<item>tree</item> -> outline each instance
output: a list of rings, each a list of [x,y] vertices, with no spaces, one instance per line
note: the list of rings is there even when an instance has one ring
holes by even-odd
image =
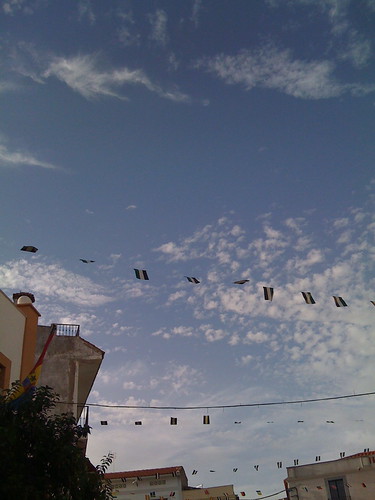
[[[8,400],[12,389],[4,392],[0,397],[0,498],[7,499],[16,498],[20,500],[97,500],[111,498],[110,489],[104,480],[104,472],[113,459],[110,455],[102,460],[102,464],[95,468],[84,455],[78,444],[79,438],[90,430],[77,425],[72,414],[54,414],[53,410],[58,402],[58,397],[49,386],[36,388],[34,392],[17,404]]]

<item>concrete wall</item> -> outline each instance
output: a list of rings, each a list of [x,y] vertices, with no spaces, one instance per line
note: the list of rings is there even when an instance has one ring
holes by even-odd
[[[21,365],[25,326],[26,322],[26,317],[4,293],[0,289],[0,351],[7,359],[11,361],[10,374],[10,382],[21,379]]]
[[[333,461],[287,468],[288,474],[286,481],[288,488],[291,488],[289,495],[290,500],[330,500],[331,497],[328,484],[328,480],[343,479],[345,491],[348,500],[375,500],[375,452],[374,455],[355,457],[349,457]]]
[[[90,391],[102,361],[104,354],[100,349],[78,336],[73,336],[55,335],[48,349],[43,363],[42,370],[38,385],[47,385],[53,388],[55,392],[59,394],[61,403],[56,407],[59,413],[71,412],[78,419],[87,400]],[[38,326],[37,343],[35,358],[37,358],[42,350],[49,335],[51,326]]]

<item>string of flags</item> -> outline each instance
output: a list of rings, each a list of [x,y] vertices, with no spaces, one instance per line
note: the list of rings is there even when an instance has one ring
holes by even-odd
[[[210,416],[208,415],[204,415],[203,418],[203,424],[205,425],[209,425],[210,423]],[[177,426],[178,422],[178,421],[177,417],[170,417],[170,425],[175,426]],[[108,421],[106,420],[101,420],[100,423],[103,426],[108,426]],[[134,425],[139,426],[143,425],[143,422],[140,420],[134,422]],[[335,421],[331,420],[326,420],[325,423],[328,424],[335,424]],[[276,422],[272,421],[268,421],[265,423],[269,424],[273,424]],[[303,423],[306,421],[302,420],[297,420],[297,423]],[[234,424],[240,424],[243,422],[235,421]],[[359,420],[357,419],[354,421],[359,422],[363,422],[363,420]]]
[[[149,276],[147,270],[134,268],[135,276],[138,280],[149,281]],[[263,286],[263,290],[264,300],[268,301],[272,301],[274,297],[274,287]],[[312,295],[312,293],[308,291],[301,291],[302,296],[306,304],[312,305],[316,304],[316,302]],[[333,296],[334,304],[335,302],[336,307],[347,307],[348,305],[346,301],[340,296]],[[37,247],[30,245],[24,245],[20,250],[26,252],[35,253],[39,250]],[[201,281],[195,277],[189,276],[185,276],[188,282],[196,285],[201,283]],[[243,285],[249,282],[249,279],[241,279],[239,280],[233,281],[233,284],[239,285]],[[88,264],[95,263],[95,260],[80,258],[79,260],[83,263]],[[375,306],[375,301],[371,300],[370,303]]]

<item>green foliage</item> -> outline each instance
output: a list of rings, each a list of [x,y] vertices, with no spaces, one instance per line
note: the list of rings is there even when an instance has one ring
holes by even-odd
[[[29,397],[16,406],[7,401],[7,397],[11,390],[0,396],[0,498],[7,499],[15,498],[19,500],[100,500],[108,498],[108,485],[104,480],[103,474],[113,459],[110,455],[102,460],[101,466],[93,467],[77,444],[82,433],[82,427],[76,425],[74,417],[69,414],[58,414],[52,413],[59,398],[50,387],[40,387]]]

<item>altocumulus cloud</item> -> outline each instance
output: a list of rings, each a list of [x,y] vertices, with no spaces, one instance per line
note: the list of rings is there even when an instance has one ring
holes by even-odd
[[[33,292],[42,296],[47,296],[51,299],[55,298],[63,302],[71,303],[82,306],[98,307],[113,300],[106,292],[104,288],[86,277],[71,272],[64,269],[58,264],[55,263],[49,264],[41,262],[29,262],[24,259],[17,261],[11,261],[0,266],[0,280],[3,288],[32,290]]]

